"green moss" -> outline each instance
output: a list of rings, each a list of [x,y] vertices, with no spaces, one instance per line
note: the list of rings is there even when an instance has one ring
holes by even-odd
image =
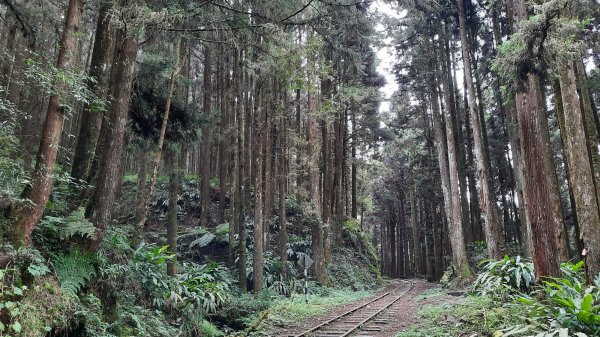
[[[72,325],[76,323],[73,318],[78,306],[78,302],[75,297],[64,294],[61,290],[57,280],[50,277],[38,278],[26,293],[20,304],[22,312],[19,317],[19,321],[23,329],[21,336],[26,337],[41,337],[46,336],[47,332],[51,330],[57,331],[66,330]]]

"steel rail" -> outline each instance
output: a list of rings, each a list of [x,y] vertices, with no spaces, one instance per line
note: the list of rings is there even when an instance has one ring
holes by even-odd
[[[370,301],[345,312],[333,318],[328,320],[301,333],[293,336],[294,337],[302,337],[317,331],[328,325],[337,321],[357,311],[366,307],[370,304],[390,295],[400,288],[400,286],[393,291],[389,291],[378,297]],[[341,335],[335,337],[345,337],[352,333],[360,327],[365,323],[369,321],[375,317],[395,303],[408,293],[414,286],[414,282],[408,281],[410,283],[410,287],[399,296],[392,301],[388,304],[384,306],[373,314],[369,316],[359,323],[352,327],[347,331]]]

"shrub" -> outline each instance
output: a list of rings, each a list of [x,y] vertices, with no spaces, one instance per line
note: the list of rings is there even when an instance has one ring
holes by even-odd
[[[530,293],[533,289],[535,278],[533,263],[522,261],[521,257],[512,258],[506,256],[501,260],[486,260],[482,261],[484,271],[478,276],[473,285],[473,289],[483,295],[489,295],[502,298],[518,293]]]

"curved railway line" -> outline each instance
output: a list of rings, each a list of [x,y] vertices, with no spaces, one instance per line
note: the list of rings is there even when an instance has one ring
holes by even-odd
[[[383,317],[385,313],[394,314],[398,313],[392,307],[412,289],[414,285],[414,281],[402,281],[402,285],[371,300],[365,303],[318,324],[298,334],[288,336],[291,337],[341,337],[354,336],[370,337],[369,333],[377,332],[381,330],[381,325],[387,324],[390,318]],[[361,331],[361,335],[354,335]]]

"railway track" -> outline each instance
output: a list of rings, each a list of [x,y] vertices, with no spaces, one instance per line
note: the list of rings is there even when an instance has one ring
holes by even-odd
[[[402,281],[402,285],[373,299],[366,303],[349,310],[337,316],[320,323],[298,334],[288,336],[291,337],[341,337],[354,336],[370,337],[370,334],[380,331],[383,325],[388,324],[393,315],[397,314],[397,309],[392,307],[413,288],[415,282],[409,281]],[[361,335],[354,335],[360,331]]]

